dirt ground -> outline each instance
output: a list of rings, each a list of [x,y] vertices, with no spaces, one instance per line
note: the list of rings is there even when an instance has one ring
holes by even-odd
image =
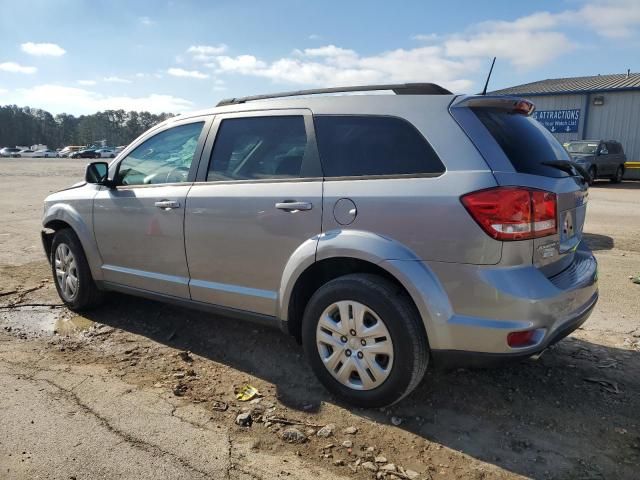
[[[609,479],[638,478],[640,463],[640,290],[628,277],[640,274],[640,181],[615,185],[600,181],[590,190],[586,238],[598,256],[601,298],[590,321],[536,361],[530,360],[495,369],[442,371],[431,369],[413,395],[388,410],[353,409],[334,400],[315,380],[296,342],[275,330],[135,298],[111,294],[105,307],[80,317],[60,307],[38,236],[43,197],[82,178],[84,160],[0,159],[0,478],[91,479],[95,478],[330,479],[350,478],[487,479],[500,478]],[[247,383],[257,387],[262,397],[246,403],[235,400],[234,389]],[[249,426],[236,425],[237,415],[249,411],[254,422]],[[301,443],[288,443],[290,423],[302,434]]]

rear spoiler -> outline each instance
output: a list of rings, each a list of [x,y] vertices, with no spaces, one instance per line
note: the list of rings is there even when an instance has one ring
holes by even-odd
[[[528,100],[522,98],[498,96],[494,97],[490,96],[465,96],[453,101],[450,108],[458,108],[462,107],[473,108],[490,108],[508,111],[529,116],[535,111],[535,105]]]

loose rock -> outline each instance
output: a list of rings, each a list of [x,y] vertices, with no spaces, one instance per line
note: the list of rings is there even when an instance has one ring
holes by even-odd
[[[357,433],[358,431],[357,427],[351,426],[342,430],[343,433],[346,434],[350,434],[352,435]]]
[[[414,480],[419,477],[419,473],[415,471],[411,470],[405,470],[405,474],[409,479],[410,480]]]
[[[189,351],[182,351],[178,353],[179,358],[188,363],[192,363],[193,362],[193,358],[191,356]]]
[[[326,438],[332,435],[336,427],[335,424],[327,424],[327,425],[323,427],[319,430],[318,431],[316,435],[319,437]]]
[[[377,465],[374,463],[369,461],[367,462],[362,463],[362,467],[367,470],[374,472],[376,472],[378,469]]]
[[[387,463],[387,458],[383,456],[376,456],[374,460],[376,464],[377,463]]]
[[[332,463],[336,466],[343,466],[345,463],[343,459],[337,459]]]
[[[251,426],[252,422],[252,418],[250,413],[240,413],[236,418],[235,423],[241,426],[247,427]]]
[[[183,384],[178,384],[173,387],[173,392],[175,396],[184,396],[188,389],[188,386]]]
[[[390,472],[394,472],[396,471],[396,467],[395,464],[391,463],[384,465],[381,467],[380,468],[381,471]]]
[[[344,440],[346,441],[342,442],[342,446],[346,448],[352,448],[353,446],[353,442],[350,440]]]
[[[281,434],[281,438],[286,442],[291,443],[304,443],[307,439],[306,435],[296,428],[290,427],[283,430]]]
[[[391,423],[395,426],[399,426],[403,421],[403,419],[399,417],[395,416],[392,416],[391,419]]]

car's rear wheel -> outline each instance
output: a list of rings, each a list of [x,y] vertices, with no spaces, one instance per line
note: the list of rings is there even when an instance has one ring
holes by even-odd
[[[103,294],[97,287],[92,277],[87,260],[79,240],[74,232],[70,229],[63,229],[56,232],[52,241],[51,254],[51,266],[54,279],[59,296],[66,306],[72,310],[77,311],[89,309],[96,306],[102,301]]]
[[[614,175],[611,179],[612,184],[613,183],[620,183],[622,180],[624,173],[624,169],[622,166],[618,166],[618,167]]]
[[[426,370],[429,354],[428,343],[420,317],[409,297],[397,285],[382,277],[370,274],[350,274],[330,281],[316,291],[305,309],[302,328],[302,334],[305,353],[312,368],[323,385],[331,392],[349,403],[364,407],[379,407],[393,404],[406,396],[418,385]]]

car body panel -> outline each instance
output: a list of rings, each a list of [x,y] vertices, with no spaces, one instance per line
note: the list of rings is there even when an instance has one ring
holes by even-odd
[[[184,298],[189,298],[188,283],[189,276],[184,248],[184,237],[183,228],[186,196],[191,183],[133,187],[119,187],[115,189],[102,189],[94,198],[94,229],[96,241],[103,261],[103,280]],[[158,208],[154,203],[166,200],[178,202],[180,207],[173,209]]]

